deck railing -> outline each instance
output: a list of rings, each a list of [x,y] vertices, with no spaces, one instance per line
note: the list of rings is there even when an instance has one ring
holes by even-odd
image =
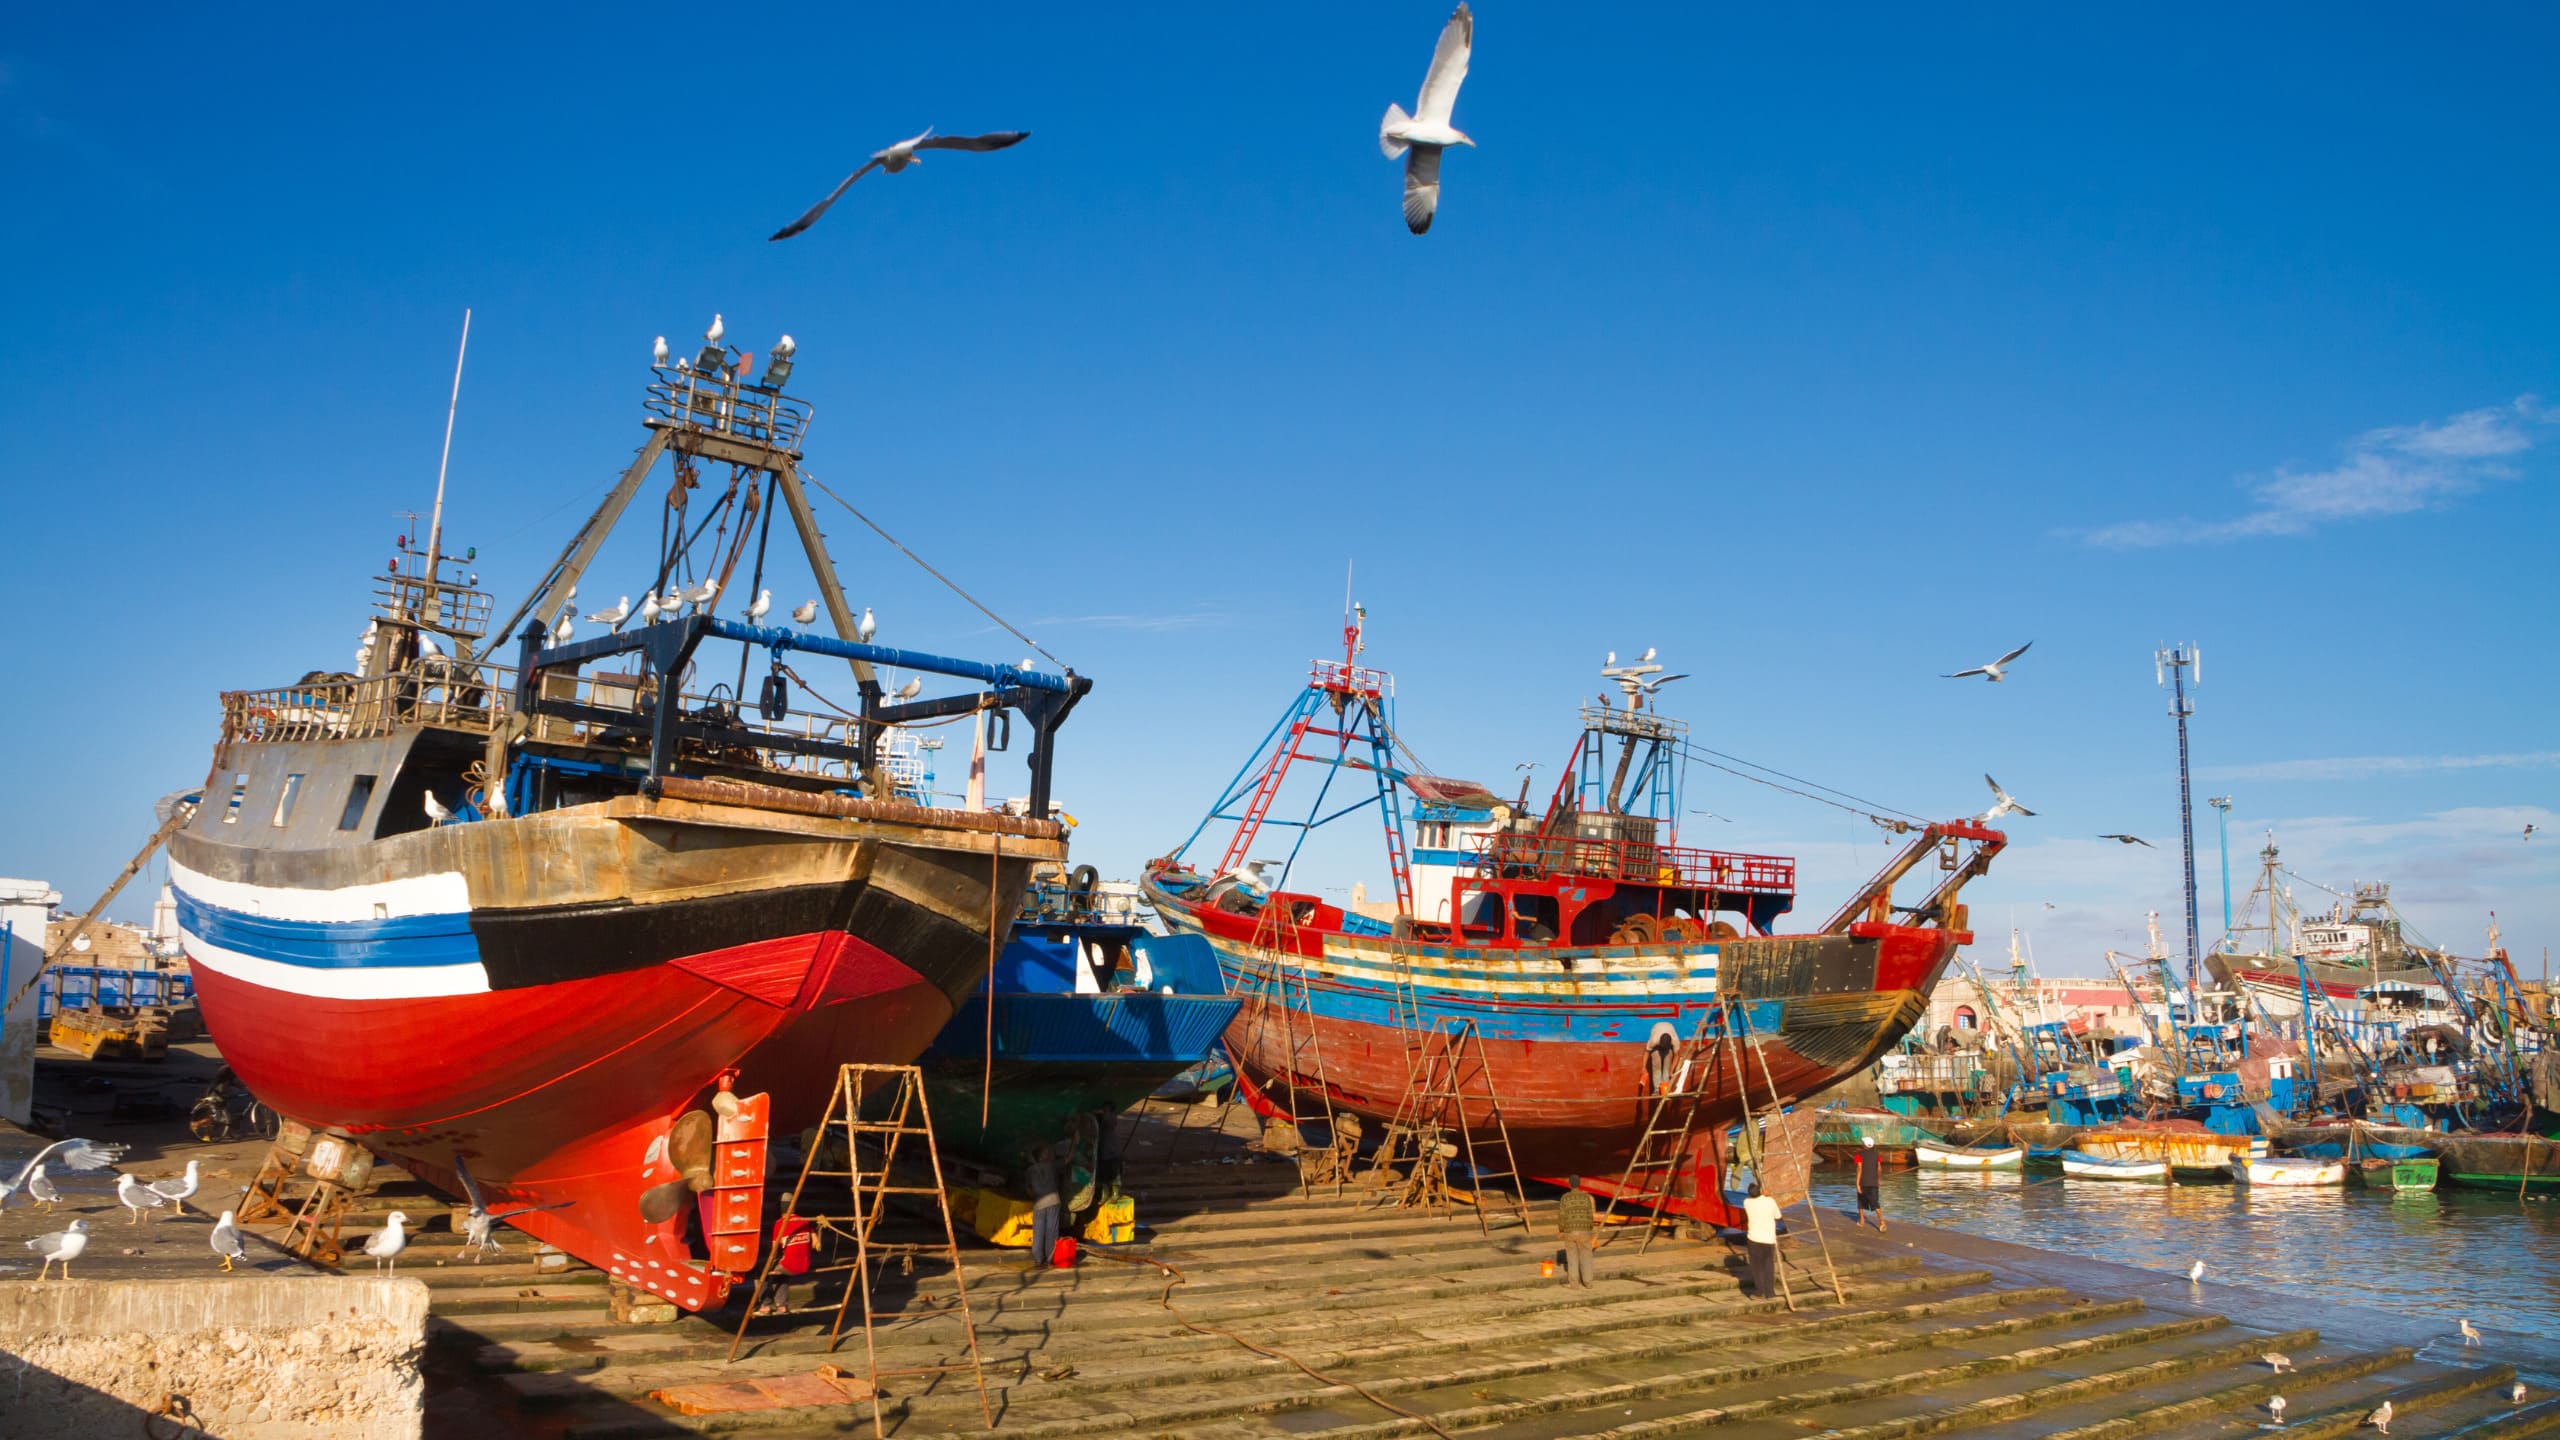
[[[713,373],[657,365],[647,391],[645,407],[656,423],[732,435],[797,455],[808,424],[810,407],[798,398],[785,396],[777,389],[742,381],[732,370]]]
[[[1498,831],[1476,839],[1478,873],[1495,876],[1569,875],[1737,892],[1794,892],[1797,866],[1792,858],[1667,846],[1634,840]]]

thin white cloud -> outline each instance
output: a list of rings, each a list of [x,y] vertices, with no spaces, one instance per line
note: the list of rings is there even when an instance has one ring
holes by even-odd
[[[1211,610],[1187,610],[1156,614],[1110,613],[1045,617],[1032,622],[1037,628],[1085,628],[1151,632],[1160,632],[1202,628],[1230,623],[1235,617],[1227,612]]]
[[[2223,521],[2130,521],[2081,532],[2083,542],[2109,548],[2137,548],[2303,534],[2332,522],[2410,513],[2443,504],[2515,473],[2513,460],[2536,445],[2535,428],[2560,416],[2529,395],[2507,405],[2467,411],[2440,421],[2372,429],[2351,440],[2338,464],[2318,470],[2283,469],[2247,485],[2257,508],[2244,515]]]
[[[2560,766],[2560,751],[2470,755],[2421,755],[2312,758],[2238,765],[2198,767],[2198,777],[2210,780],[2331,781],[2366,779],[2436,772],[2502,768],[2541,769]]]

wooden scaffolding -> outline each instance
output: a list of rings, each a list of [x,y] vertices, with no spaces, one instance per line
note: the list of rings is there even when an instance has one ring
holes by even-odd
[[[807,1275],[847,1274],[829,1332],[829,1352],[840,1342],[848,1311],[859,1295],[875,1438],[884,1435],[881,1407],[883,1378],[967,1372],[976,1384],[986,1425],[994,1424],[961,1260],[920,1070],[914,1065],[846,1064],[782,1215],[801,1218],[816,1229],[822,1257],[851,1241],[851,1260],[821,1260]],[[911,1276],[918,1257],[939,1257],[949,1265],[954,1299],[948,1306],[916,1308],[910,1318],[957,1317],[965,1333],[967,1362],[883,1370],[878,1361],[873,1284],[892,1262]],[[892,1196],[929,1197],[943,1236],[938,1243],[883,1241],[877,1233]],[[773,1244],[759,1273],[728,1358],[734,1360],[779,1265],[782,1247]],[[896,1174],[903,1143],[920,1136],[930,1185],[900,1181]],[[845,1169],[821,1165],[822,1158],[832,1161],[830,1140],[841,1135]],[[844,1209],[830,1210],[838,1181],[843,1185]],[[866,1161],[865,1141],[877,1159]],[[919,1282],[913,1298],[925,1297]]]

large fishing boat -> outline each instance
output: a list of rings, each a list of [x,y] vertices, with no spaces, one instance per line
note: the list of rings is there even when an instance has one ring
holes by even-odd
[[[1064,858],[1061,826],[1048,815],[1053,733],[1090,683],[1081,677],[877,646],[848,605],[815,523],[799,467],[809,408],[783,390],[793,359],[787,336],[760,377],[715,333],[698,356],[656,364],[646,390],[646,441],[605,500],[505,622],[442,541],[442,487],[424,544],[404,534],[380,583],[355,670],[223,697],[223,726],[201,805],[171,842],[173,892],[206,1023],[235,1073],[282,1116],[353,1139],[458,1196],[464,1164],[493,1210],[541,1205],[514,1223],[634,1286],[698,1310],[756,1262],[765,1127],[813,1124],[839,1062],[911,1062],[983,978],[1035,865]],[[993,708],[1021,714],[1033,736],[1027,816],[928,808],[901,798],[883,762],[883,738],[902,724]],[[614,562],[648,598],[586,615],[593,638],[577,638],[579,585],[601,591],[598,553],[659,461],[672,457],[673,476],[647,552]],[[760,623],[771,603],[766,544],[776,507],[788,509],[833,633],[723,618],[723,601]],[[794,654],[848,663],[855,700],[814,713],[793,708]],[[925,675],[967,681],[960,693],[917,699]],[[492,634],[515,642],[512,664],[495,663],[481,643]],[[741,704],[750,662],[763,672],[757,701]],[[712,466],[726,467],[726,489],[697,494]],[[891,692],[883,668],[917,676]]]
[[[1145,893],[1170,930],[1204,937],[1246,1003],[1226,1037],[1240,1080],[1265,1107],[1300,1118],[1345,1112],[1392,1126],[1426,1084],[1454,1094],[1474,1153],[1505,1138],[1522,1174],[1577,1175],[1679,1213],[1725,1218],[1716,1180],[1727,1124],[1815,1093],[1872,1062],[1924,1015],[1928,993],[1969,932],[1959,892],[2006,843],[2001,833],[1971,821],[1905,824],[1911,843],[1813,931],[1782,935],[1773,928],[1795,905],[1796,864],[1786,857],[1680,847],[1680,776],[1694,753],[1685,727],[1648,703],[1666,679],[1652,659],[1603,669],[1625,700],[1587,705],[1565,775],[1542,812],[1465,782],[1421,774],[1391,727],[1392,677],[1359,664],[1364,617],[1345,625],[1342,658],[1316,661],[1304,690],[1182,847],[1147,867]],[[1341,904],[1290,886],[1291,865],[1251,859],[1265,824],[1310,829],[1374,807],[1384,833],[1393,904]],[[1303,822],[1270,818],[1287,773],[1303,759],[1323,774]],[[1638,1180],[1639,1141],[1675,1131],[1679,1159]],[[1939,879],[1917,904],[1896,904],[1894,885],[1934,854]],[[1197,869],[1182,858],[1220,820],[1236,822],[1219,860]],[[1405,797],[1415,800],[1419,846],[1406,835]],[[1334,785],[1346,771],[1367,776],[1348,797]]]
[[[2213,979],[2222,987],[2245,991],[2272,1015],[2298,1016],[2304,1003],[2304,975],[2335,1005],[2356,1009],[2389,1005],[2422,1009],[2447,1003],[2436,974],[2419,947],[2411,942],[2391,900],[2388,882],[2357,883],[2351,896],[2339,896],[2326,914],[2305,914],[2295,907],[2272,835],[2261,851],[2261,873],[2239,912],[2244,917],[2205,958]]]

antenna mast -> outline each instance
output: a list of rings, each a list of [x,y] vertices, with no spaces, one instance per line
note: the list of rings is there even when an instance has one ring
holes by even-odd
[[[2155,673],[2173,688],[2172,714],[2176,721],[2178,740],[2178,767],[2188,979],[2192,1006],[2200,995],[2200,942],[2189,755],[2188,720],[2194,709],[2186,693],[2187,673],[2192,668],[2200,685],[2200,652],[2190,644],[2155,651]]]
[[[441,521],[451,443],[470,325],[471,309],[466,308],[451,395],[431,519],[426,580],[432,607],[439,574]]]

